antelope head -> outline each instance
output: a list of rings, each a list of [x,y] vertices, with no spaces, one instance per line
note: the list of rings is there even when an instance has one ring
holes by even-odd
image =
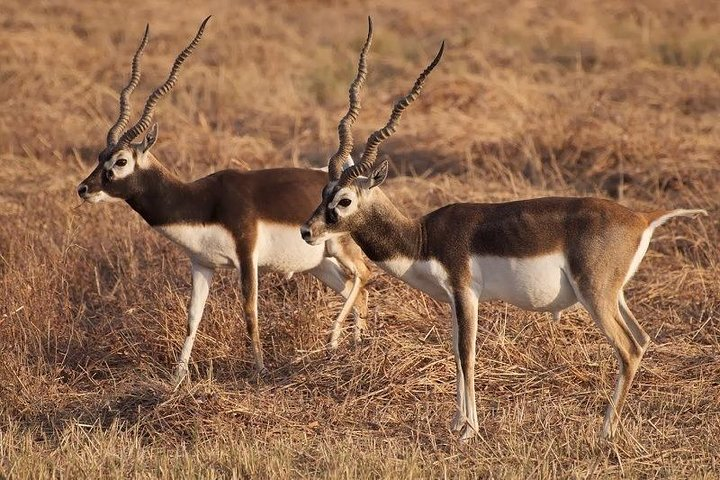
[[[96,203],[103,201],[113,201],[126,200],[141,191],[143,174],[157,165],[157,161],[150,152],[157,139],[158,131],[157,124],[150,125],[158,101],[173,89],[177,81],[181,66],[194,50],[202,37],[206,25],[211,17],[207,17],[200,26],[196,35],[190,44],[177,56],[167,80],[148,97],[141,117],[137,123],[123,133],[130,117],[130,96],[140,80],[140,60],[148,41],[149,26],[146,26],[144,35],[138,48],[133,57],[130,81],[121,92],[119,100],[120,107],[118,119],[108,132],[105,148],[99,153],[97,166],[77,188],[78,195],[85,201]],[[142,135],[142,140],[135,143],[135,139]]]
[[[370,135],[359,163],[355,164],[347,162],[341,167],[337,157],[342,152],[349,152],[352,147],[352,137],[347,132],[344,138],[342,131],[349,132],[349,126],[345,124],[348,118],[355,119],[358,110],[357,99],[353,97],[353,88],[357,82],[357,78],[350,90],[350,111],[341,121],[338,129],[341,133],[341,146],[337,153],[330,159],[329,166],[330,180],[323,190],[321,203],[301,228],[302,237],[307,243],[315,245],[334,237],[351,233],[365,223],[374,203],[384,194],[375,188],[383,183],[388,174],[388,160],[386,156],[377,161],[379,145],[394,133],[404,110],[417,98],[428,76],[440,61],[444,50],[444,41],[435,58],[419,76],[410,92],[395,104],[389,120],[385,126]],[[365,48],[361,56],[361,68],[358,74],[365,71],[364,60]],[[350,145],[343,148],[343,138],[349,139]]]

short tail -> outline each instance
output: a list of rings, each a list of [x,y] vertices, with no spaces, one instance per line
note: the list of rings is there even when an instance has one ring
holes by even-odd
[[[659,210],[640,214],[645,217],[645,218],[649,225],[648,228],[654,229],[663,224],[668,220],[674,217],[682,216],[689,217],[695,217],[699,215],[707,216],[708,214],[706,210],[702,209],[676,209],[671,211],[663,210]]]

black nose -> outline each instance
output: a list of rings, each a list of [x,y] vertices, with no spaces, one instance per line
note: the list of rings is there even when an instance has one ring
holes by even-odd
[[[83,184],[82,184],[78,187],[77,191],[78,195],[82,198],[87,194],[88,190],[89,189],[87,185]]]
[[[309,229],[303,228],[301,230],[301,235],[303,239],[303,240],[307,241],[310,237],[310,233]]]

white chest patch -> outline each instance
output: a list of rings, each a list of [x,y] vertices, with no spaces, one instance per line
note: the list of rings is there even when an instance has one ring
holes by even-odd
[[[558,312],[578,302],[573,288],[567,277],[568,268],[565,257],[562,252],[534,257],[522,258],[487,256],[475,256],[471,258],[470,263],[473,289],[481,301],[502,300],[526,310]]]
[[[239,264],[234,240],[229,231],[219,225],[196,225],[174,224],[155,227],[155,229],[174,242],[181,246],[194,261],[208,267],[227,267],[236,268]]]
[[[376,263],[386,272],[402,280],[417,289],[422,291],[438,301],[449,303],[451,298],[451,291],[448,274],[444,267],[437,260],[419,260],[403,257],[398,257],[387,261]]]
[[[255,252],[259,268],[288,274],[310,270],[320,265],[324,257],[325,249],[325,244],[311,246],[302,239],[300,231],[300,225],[288,225],[259,221],[257,229],[257,238]]]

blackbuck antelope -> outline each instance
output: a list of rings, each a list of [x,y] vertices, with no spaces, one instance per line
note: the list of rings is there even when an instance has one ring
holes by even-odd
[[[231,170],[220,171],[190,183],[185,183],[166,170],[150,152],[157,139],[157,125],[153,125],[139,144],[132,141],[149,128],[156,102],[174,87],[181,66],[200,41],[209,16],[202,24],[192,42],[179,54],[166,81],[149,96],[140,120],[120,136],[130,116],[129,97],[140,80],[140,58],[148,40],[148,28],[132,61],[131,79],[120,95],[120,114],[107,136],[107,145],[98,158],[98,165],[78,187],[78,193],[83,200],[93,203],[112,200],[123,200],[153,228],[183,248],[190,258],[192,273],[192,293],[189,307],[187,335],[175,371],[175,380],[178,384],[188,374],[188,362],[216,268],[233,268],[239,271],[245,317],[256,369],[260,372],[264,370],[257,316],[258,271],[267,269],[291,276],[295,272],[308,272],[342,295],[345,303],[333,326],[329,346],[336,347],[343,321],[353,307],[355,318],[355,339],[359,338],[367,311],[365,285],[370,275],[359,248],[347,235],[310,246],[303,241],[299,232],[301,224],[315,208],[318,192],[326,182],[326,173],[320,170],[293,168],[280,168],[246,172]],[[372,38],[372,24],[360,57],[358,73],[351,90],[351,106],[346,117],[349,126],[357,115],[356,96],[366,76],[365,58]],[[340,151],[343,157],[351,140],[346,130],[340,129]]]
[[[616,430],[624,400],[650,339],[628,308],[623,295],[623,288],[635,272],[648,247],[654,229],[673,217],[706,214],[704,210],[659,210],[647,213],[636,212],[611,201],[594,198],[542,198],[502,203],[462,203],[447,205],[418,219],[411,219],[399,211],[378,187],[387,178],[388,160],[384,158],[376,162],[379,144],[393,134],[403,112],[418,96],[428,75],[441,59],[442,47],[435,59],[419,77],[408,95],[395,105],[388,123],[370,136],[359,163],[335,173],[322,192],[322,202],[302,227],[302,236],[310,245],[320,245],[331,239],[350,234],[367,256],[384,270],[437,300],[451,304],[453,323],[453,343],[457,372],[456,382],[457,410],[451,425],[465,439],[472,437],[478,430],[474,385],[475,348],[478,320],[478,302],[502,300],[527,310],[557,313],[579,302],[583,305],[612,344],[619,363],[617,384],[604,418],[602,436],[610,439]]]

